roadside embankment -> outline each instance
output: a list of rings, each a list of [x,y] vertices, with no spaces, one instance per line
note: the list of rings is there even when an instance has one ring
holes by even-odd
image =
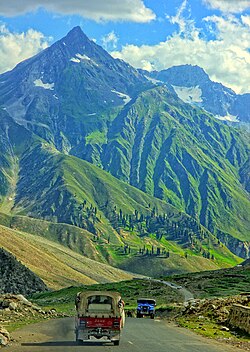
[[[246,332],[250,335],[250,307],[241,305],[239,304],[234,304],[231,308],[231,310],[228,319],[228,325],[229,325],[234,328],[238,328]]]
[[[191,329],[198,333],[207,337],[216,339],[249,351],[250,349],[249,339],[250,325],[250,295],[246,294],[240,295],[221,298],[201,299],[190,300],[190,301],[184,303],[184,308],[176,318],[179,324],[184,327]]]
[[[6,346],[9,342],[11,338],[9,331],[11,331],[15,328],[20,327],[24,325],[36,322],[46,319],[58,317],[65,316],[65,314],[57,313],[55,309],[45,310],[27,300],[23,295],[5,294],[0,295],[0,346]]]

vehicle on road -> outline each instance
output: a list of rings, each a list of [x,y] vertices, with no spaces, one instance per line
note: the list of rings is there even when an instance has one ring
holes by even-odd
[[[148,298],[141,298],[137,300],[137,318],[141,318],[144,316],[150,316],[151,319],[154,319],[155,315],[155,310],[156,302],[154,299]]]
[[[125,324],[124,303],[121,298],[121,296],[118,292],[100,291],[85,291],[77,294],[75,303],[76,307],[75,330],[76,342],[79,343],[97,339],[102,339],[106,341],[110,341],[114,343],[114,345],[119,345],[120,339],[121,331]]]

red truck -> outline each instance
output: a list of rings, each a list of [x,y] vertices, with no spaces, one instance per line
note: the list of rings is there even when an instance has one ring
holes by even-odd
[[[124,305],[121,296],[118,292],[100,291],[86,291],[82,292],[79,292],[76,297],[76,314],[75,325],[76,343],[82,343],[100,338],[103,341],[110,341],[114,343],[114,345],[119,345],[121,332],[125,322]]]

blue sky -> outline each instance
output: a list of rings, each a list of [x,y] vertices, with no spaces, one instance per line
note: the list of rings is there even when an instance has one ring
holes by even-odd
[[[213,80],[220,82],[239,93],[250,92],[250,0],[122,0],[70,0],[13,0],[8,0],[0,4],[0,72],[4,72],[12,68],[19,62],[33,55],[67,34],[72,27],[79,25],[88,36],[106,49],[115,57],[120,57],[134,66],[150,70],[158,70],[181,64],[190,64],[202,66]]]

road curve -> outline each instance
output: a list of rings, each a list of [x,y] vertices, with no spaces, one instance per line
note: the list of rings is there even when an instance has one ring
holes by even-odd
[[[146,278],[149,280],[155,282],[159,282],[172,288],[173,289],[177,289],[182,294],[184,298],[184,302],[188,301],[189,300],[193,300],[194,298],[193,294],[184,287],[177,285],[171,282],[157,279],[150,278]]]
[[[171,325],[165,321],[157,319],[153,320],[146,318],[141,319],[131,318],[127,318],[125,327],[121,339],[120,346],[114,346],[110,343],[90,342],[84,345],[77,346],[75,342],[74,329],[74,318],[64,318],[44,322],[27,326],[25,328],[17,330],[13,333],[13,337],[16,341],[7,348],[8,352],[90,352],[94,351],[103,352],[103,351],[110,352],[116,351],[123,352],[226,352],[235,351],[235,348],[201,337],[185,329]]]

